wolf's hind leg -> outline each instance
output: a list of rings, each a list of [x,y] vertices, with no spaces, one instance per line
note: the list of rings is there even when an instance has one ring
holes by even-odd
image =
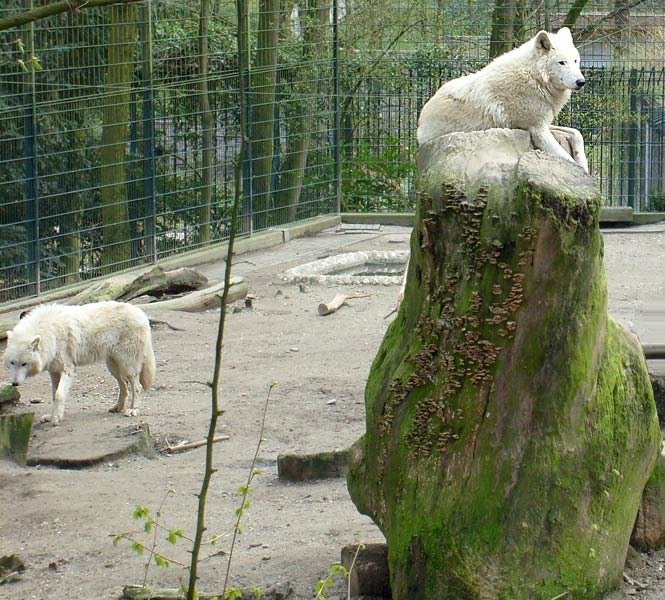
[[[107,367],[118,383],[119,389],[119,393],[117,402],[113,407],[109,409],[109,412],[117,412],[121,413],[125,411],[125,409],[128,397],[128,386],[120,368],[112,357],[108,357],[106,362]]]
[[[131,389],[131,402],[130,407],[124,410],[124,416],[137,416],[139,413],[143,388],[140,383],[137,375],[129,375],[128,377],[129,385]]]

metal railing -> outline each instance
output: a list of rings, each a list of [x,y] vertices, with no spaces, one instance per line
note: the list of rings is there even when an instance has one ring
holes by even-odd
[[[0,30],[0,303],[33,295],[225,240],[235,188],[234,166],[240,143],[236,38],[233,1],[225,0],[215,6],[203,44],[198,3],[180,0],[144,1],[64,13],[17,28]],[[334,0],[283,3],[267,0],[252,15],[252,69],[248,83],[249,156],[244,165],[244,191],[240,234],[245,235],[322,215],[342,211],[412,211],[415,201],[415,129],[420,108],[441,82],[479,68],[488,62],[492,12],[481,0],[467,2],[464,10],[451,4],[405,1],[344,3]],[[603,24],[585,44],[601,54],[583,53],[589,85],[572,97],[559,122],[579,128],[585,135],[592,173],[598,178],[607,204],[629,206],[638,211],[665,211],[665,72],[658,57],[665,54],[663,9],[657,0],[641,2],[641,13],[619,33],[623,54],[608,58],[606,42],[614,38],[602,17],[614,3],[590,0],[580,31]],[[520,37],[560,17],[536,12],[520,26]],[[34,0],[9,0],[0,10],[0,18],[27,10]]]

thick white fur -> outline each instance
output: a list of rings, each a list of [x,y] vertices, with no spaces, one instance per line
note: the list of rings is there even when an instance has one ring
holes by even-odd
[[[581,134],[576,129],[550,126],[570,96],[571,90],[578,90],[586,83],[579,66],[580,57],[568,28],[563,28],[556,33],[541,31],[529,41],[517,48],[498,57],[480,71],[446,82],[425,105],[420,114],[417,135],[420,144],[449,133],[474,131],[495,128],[523,129],[529,131],[535,147],[569,160],[573,160],[588,172],[588,166]],[[557,137],[570,147],[571,155],[557,142]]]
[[[119,302],[106,301],[81,306],[43,305],[29,312],[8,335],[8,343],[4,358],[5,365],[11,372],[13,385],[20,385],[27,378],[48,370],[51,379],[53,398],[51,414],[43,416],[41,421],[49,421],[56,425],[63,419],[65,404],[73,379],[75,367],[104,361],[119,385],[119,397],[111,412],[122,412],[127,416],[138,415],[141,395],[153,383],[155,374],[155,359],[152,346],[150,324],[144,312],[136,306]],[[129,387],[132,392],[130,408],[126,408]]]
[[[424,105],[419,118],[417,136],[420,145],[446,134],[498,128],[522,129],[528,131],[536,148],[575,162],[588,173],[588,166],[582,134],[577,129],[550,125],[570,97],[571,90],[581,89],[586,81],[580,69],[580,56],[574,45],[570,30],[564,27],[556,33],[541,31],[521,46],[498,57],[481,70],[445,83]],[[397,303],[403,300],[408,268],[407,262]]]

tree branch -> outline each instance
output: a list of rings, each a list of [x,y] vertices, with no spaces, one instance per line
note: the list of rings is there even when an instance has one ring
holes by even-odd
[[[73,12],[79,9],[89,8],[119,4],[126,4],[139,2],[144,0],[61,0],[12,16],[0,18],[0,31],[18,27],[36,21],[67,12]]]
[[[577,36],[578,40],[586,40],[598,29],[601,24],[611,19],[622,15],[631,9],[636,7],[645,2],[645,0],[633,0],[633,1],[610,12],[594,23],[589,25],[580,31]]]

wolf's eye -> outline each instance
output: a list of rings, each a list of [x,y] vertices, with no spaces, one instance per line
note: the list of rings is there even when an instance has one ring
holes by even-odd
[[[14,361],[10,361],[10,365],[13,366],[15,366],[15,362]]]
[[[557,64],[564,65],[566,64],[566,61],[559,61],[559,63]]]
[[[21,363],[23,364],[20,366],[25,367],[27,366],[27,363]]]

